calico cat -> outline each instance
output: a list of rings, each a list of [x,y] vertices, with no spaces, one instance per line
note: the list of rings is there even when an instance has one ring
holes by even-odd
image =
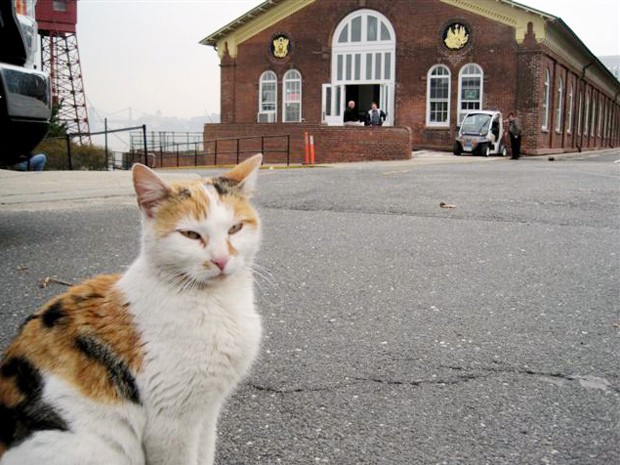
[[[19,333],[6,351],[0,364],[0,465],[213,465],[218,413],[225,399],[256,358],[262,327],[254,305],[252,265],[260,238],[259,217],[249,202],[263,157],[258,154],[218,177],[168,185],[144,165],[133,166],[133,181],[142,217],[142,241],[139,256],[123,275],[100,276],[75,286],[49,302],[24,322]]]

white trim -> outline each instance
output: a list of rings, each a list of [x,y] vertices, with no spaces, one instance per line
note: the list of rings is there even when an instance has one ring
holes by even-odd
[[[589,135],[591,138],[595,136],[595,129],[597,105],[597,98],[593,95],[591,101],[591,122]]]
[[[589,133],[590,127],[589,123],[590,109],[590,93],[587,92],[587,89],[585,89],[585,112],[583,132],[586,137],[589,137]]]
[[[451,78],[451,74],[450,70],[447,66],[440,64],[436,64],[430,68],[427,74],[426,110],[426,126],[431,127],[449,127],[450,123]],[[448,94],[447,99],[434,99],[438,102],[447,102],[447,107],[446,120],[441,122],[431,121],[431,87],[432,81],[445,80],[447,80],[448,86]],[[433,73],[439,69],[447,70],[447,74],[433,76]]]
[[[460,125],[466,113],[472,110],[482,110],[484,107],[484,72],[481,66],[475,63],[467,63],[459,70],[458,89],[457,123]],[[464,77],[479,77],[480,81],[480,87],[479,98],[477,101],[480,107],[463,110],[462,106],[465,101],[462,98],[462,85]],[[471,73],[465,74],[464,71],[469,66],[476,68],[479,72],[477,73]],[[472,102],[477,102],[474,100],[466,100]]]
[[[550,93],[551,79],[549,70],[545,68],[545,80],[543,90],[544,92],[542,109],[543,107],[543,118],[542,131],[549,131],[549,115]]]
[[[599,108],[597,124],[597,137],[602,138],[602,122],[604,114],[603,112],[604,110],[604,101],[605,100],[601,101],[602,100],[599,93],[599,101],[598,108]]]
[[[303,85],[303,79],[301,73],[296,69],[289,69],[284,75],[282,81],[282,122],[302,122],[302,107]],[[288,82],[292,83],[299,82],[299,101],[290,102],[289,103],[287,99],[286,88]],[[286,119],[286,105],[291,104],[299,104],[299,119],[290,121]],[[290,77],[294,72],[298,75],[292,78]]]
[[[569,88],[568,103],[568,110],[566,124],[567,129],[566,130],[568,134],[571,134],[573,129],[574,123],[573,119],[574,113],[574,84],[572,81]]]
[[[278,91],[277,87],[277,76],[275,72],[270,70],[267,70],[260,75],[259,82],[258,107],[258,114],[273,114],[273,118],[270,118],[270,122],[276,122],[277,118],[278,99],[277,98]],[[274,110],[263,110],[263,85],[268,82],[274,84]],[[268,76],[275,78],[273,79],[264,79]]]
[[[563,115],[564,85],[564,81],[562,77],[560,77],[558,87],[556,92],[557,94],[556,111],[556,115],[555,130],[557,134],[561,134],[563,125]]]
[[[387,82],[394,83],[395,79],[396,55],[396,35],[393,27],[389,20],[378,11],[367,9],[354,11],[345,17],[336,28],[332,40],[332,67],[331,82],[334,84],[338,83],[363,84],[378,84]],[[371,41],[367,40],[368,29],[367,25],[369,16],[377,19],[378,37],[381,38],[381,25],[385,26],[390,36],[390,40],[381,40]],[[361,40],[357,42],[351,42],[351,25],[353,20],[359,18],[361,22]],[[347,32],[348,38],[347,42],[339,42],[339,37],[345,28],[348,28]],[[388,54],[390,62],[389,69],[385,69],[385,63]],[[370,70],[370,78],[367,74],[367,66]],[[341,65],[337,65],[340,59]]]
[[[577,119],[578,117],[577,126],[577,133],[580,137],[582,135],[583,113],[584,96],[585,90],[580,90],[578,85],[578,110]]]
[[[393,125],[395,107],[394,103],[396,66],[396,33],[389,19],[379,12],[371,9],[360,9],[348,14],[336,27],[332,36],[331,81],[332,85],[380,85],[384,101],[378,102],[380,107],[387,112],[387,118],[384,125]],[[369,18],[376,18],[376,40],[368,40],[369,34]],[[360,30],[359,41],[353,42],[352,30],[353,21],[359,19]],[[388,35],[389,39],[382,40],[382,30]],[[347,35],[344,42],[338,41],[343,33]],[[386,67],[387,59],[389,63]]]

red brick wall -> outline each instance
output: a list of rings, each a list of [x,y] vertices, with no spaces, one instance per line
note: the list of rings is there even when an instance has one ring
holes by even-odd
[[[411,127],[413,147],[450,148],[457,129],[459,71],[466,63],[477,63],[484,71],[484,87],[483,108],[501,110],[505,115],[516,109],[520,111],[525,132],[522,149],[526,153],[538,153],[542,150],[558,150],[580,146],[574,135],[555,134],[553,125],[546,134],[541,131],[541,109],[544,66],[550,67],[553,83],[556,78],[554,71],[565,74],[568,67],[548,50],[538,45],[532,33],[522,45],[516,44],[514,28],[445,4],[437,0],[346,0],[331,1],[318,0],[310,5],[239,45],[235,60],[226,55],[222,61],[222,121],[228,123],[255,123],[257,118],[259,82],[260,75],[267,70],[273,70],[278,78],[278,121],[282,120],[282,78],[287,69],[298,69],[303,79],[302,116],[306,123],[319,123],[321,118],[321,85],[331,81],[331,51],[332,35],[339,22],[352,11],[361,8],[373,9],[382,13],[390,20],[396,32],[395,126]],[[427,72],[434,64],[443,64],[451,70],[450,127],[446,129],[427,128],[426,120]],[[444,47],[441,36],[446,26],[455,20],[469,25],[471,32],[470,42],[462,51],[453,52]],[[285,59],[273,58],[270,48],[272,36],[283,32],[291,39],[292,51]],[[555,86],[553,85],[549,119],[552,125],[554,113]],[[592,147],[598,143],[585,137],[584,146]],[[577,80],[580,70],[570,69],[572,79]],[[579,97],[575,91],[575,106]]]
[[[265,70],[273,70],[278,77],[278,120],[282,119],[281,112],[282,97],[281,86],[284,73],[291,68],[299,70],[303,78],[302,112],[305,122],[318,123],[321,118],[321,85],[331,81],[331,35],[340,21],[363,3],[365,8],[377,10],[390,20],[396,32],[397,39],[396,54],[395,125],[412,127],[414,146],[450,148],[456,131],[459,70],[466,64],[472,62],[479,64],[484,70],[484,107],[497,108],[505,112],[512,110],[515,104],[516,45],[512,28],[463,11],[434,0],[396,0],[388,2],[377,0],[342,0],[330,2],[320,0],[241,44],[235,62],[237,71],[235,78],[228,70],[222,73],[222,93],[228,97],[232,93],[230,88],[233,81],[236,95],[234,101],[222,99],[222,121],[229,121],[232,114],[236,123],[255,123],[258,110],[259,77]],[[426,128],[426,111],[427,73],[432,66],[441,63],[451,69],[451,123],[448,129]],[[472,29],[471,44],[457,52],[447,50],[440,39],[444,29],[451,21],[465,21]],[[291,39],[294,48],[287,58],[279,60],[272,57],[269,46],[272,36],[278,33],[286,33]]]
[[[339,127],[314,124],[302,124],[238,123],[236,124],[206,124],[204,131],[205,149],[214,154],[215,146],[214,140],[218,139],[218,164],[236,162],[237,152],[237,140],[224,141],[221,139],[242,138],[252,137],[253,139],[239,141],[240,160],[254,153],[264,151],[265,163],[286,163],[286,138],[277,137],[264,139],[262,151],[260,136],[290,136],[290,163],[304,163],[305,154],[304,133],[307,132],[314,137],[316,163],[328,163],[373,160],[390,160],[407,159],[411,157],[411,132],[409,128],[395,127]]]

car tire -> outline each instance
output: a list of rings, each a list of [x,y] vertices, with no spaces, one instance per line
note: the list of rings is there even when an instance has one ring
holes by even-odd
[[[457,141],[456,140],[453,146],[453,154],[458,156],[462,154],[462,149],[460,143]]]

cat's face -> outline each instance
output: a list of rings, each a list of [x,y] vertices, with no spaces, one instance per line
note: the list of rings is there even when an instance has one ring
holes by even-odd
[[[260,226],[258,216],[249,201],[262,156],[256,155],[220,177],[168,185],[147,168],[141,165],[134,166],[133,173],[138,202],[144,214],[144,243],[148,257],[168,280],[182,288],[200,287],[221,282],[239,271],[251,267],[260,239]]]

